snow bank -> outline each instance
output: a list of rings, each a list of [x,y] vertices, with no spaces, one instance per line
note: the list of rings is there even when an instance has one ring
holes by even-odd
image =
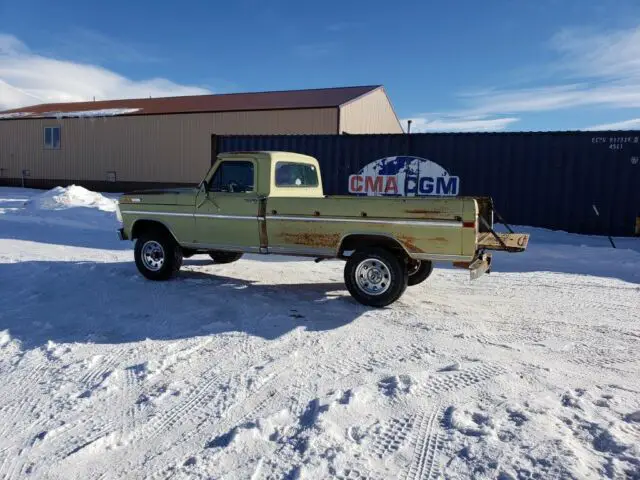
[[[115,212],[116,208],[116,201],[106,197],[99,193],[93,192],[80,186],[74,185],[66,187],[57,187],[34,197],[27,201],[26,206],[32,210],[62,210],[77,207],[85,207],[94,208],[108,212]]]

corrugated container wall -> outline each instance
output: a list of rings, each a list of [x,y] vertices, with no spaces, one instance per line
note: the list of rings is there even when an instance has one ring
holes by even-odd
[[[326,194],[347,194],[349,177],[374,160],[390,156],[407,155],[429,159],[460,178],[460,195],[492,196],[498,210],[510,223],[592,234],[634,235],[636,218],[640,213],[640,131],[625,132],[580,132],[500,133],[323,136],[245,136],[217,137],[217,151],[260,150],[286,150],[312,155],[320,161]]]
[[[84,118],[0,120],[0,182],[19,179],[23,170],[29,170],[29,181],[36,185],[39,178],[48,182],[91,181],[106,182],[110,172],[115,172],[116,182],[171,183],[197,183],[205,173],[210,164],[212,134],[265,134],[336,133],[338,120],[336,108],[267,111],[254,111]],[[56,150],[44,149],[43,138],[45,126],[61,126],[61,148]]]

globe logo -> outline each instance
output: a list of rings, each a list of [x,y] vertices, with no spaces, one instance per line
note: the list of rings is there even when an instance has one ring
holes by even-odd
[[[411,156],[396,156],[382,158],[368,164],[357,173],[349,177],[349,193],[358,195],[375,196],[454,196],[458,195],[460,187],[459,177],[452,176],[442,167],[433,161],[423,158]]]

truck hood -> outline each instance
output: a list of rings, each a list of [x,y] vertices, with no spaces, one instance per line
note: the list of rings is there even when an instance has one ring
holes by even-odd
[[[185,188],[178,188],[156,189],[140,190],[128,192],[120,197],[119,204],[148,205],[194,205],[197,192],[197,188],[187,187]]]

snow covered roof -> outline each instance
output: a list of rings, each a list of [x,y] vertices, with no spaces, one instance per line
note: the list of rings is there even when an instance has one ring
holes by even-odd
[[[109,109],[88,110],[72,111],[49,111],[40,113],[28,112],[0,113],[0,119],[27,118],[61,118],[84,117],[84,118],[123,115],[135,113],[141,109],[136,108],[113,108]]]
[[[221,94],[155,98],[129,99],[49,104],[43,104],[0,112],[0,119],[34,118],[87,117],[95,117],[119,115],[141,115],[237,111],[280,110],[314,108],[336,108],[380,88],[380,84],[373,86],[363,86],[317,89],[246,93]]]

